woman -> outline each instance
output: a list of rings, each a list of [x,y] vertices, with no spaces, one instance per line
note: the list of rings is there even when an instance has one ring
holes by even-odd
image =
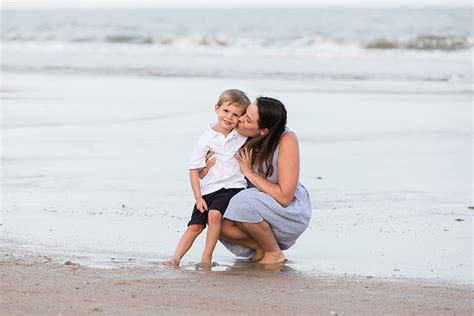
[[[286,260],[282,250],[287,249],[293,245],[309,224],[311,216],[311,205],[309,196],[305,188],[299,182],[299,150],[297,136],[286,127],[287,115],[284,105],[276,99],[264,97],[259,97],[248,107],[245,115],[240,118],[238,130],[242,135],[250,137],[237,157],[242,171],[249,183],[249,188],[240,192],[232,198],[224,215],[220,241],[232,252],[238,256],[249,257],[262,264],[271,264],[280,263]]]

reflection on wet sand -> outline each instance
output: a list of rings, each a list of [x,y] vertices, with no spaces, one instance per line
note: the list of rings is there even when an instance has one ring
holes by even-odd
[[[236,274],[260,273],[260,272],[264,271],[292,273],[297,271],[288,265],[287,266],[288,260],[283,263],[271,264],[261,264],[245,259],[235,259],[233,263],[225,264],[220,264],[214,261],[211,266],[206,264],[200,263],[196,263],[190,262],[190,263],[172,267],[173,268],[179,270],[191,271],[208,272],[222,272]]]

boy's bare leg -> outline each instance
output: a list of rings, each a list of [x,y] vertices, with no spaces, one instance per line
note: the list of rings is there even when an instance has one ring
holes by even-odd
[[[209,210],[208,219],[208,227],[206,239],[205,248],[202,255],[201,262],[202,263],[207,265],[211,265],[212,257],[215,247],[220,236],[221,230],[222,215],[219,211],[215,210]]]
[[[191,224],[186,230],[180,240],[172,258],[163,262],[164,265],[169,265],[178,266],[181,259],[190,248],[194,241],[204,228],[204,226],[200,224]]]

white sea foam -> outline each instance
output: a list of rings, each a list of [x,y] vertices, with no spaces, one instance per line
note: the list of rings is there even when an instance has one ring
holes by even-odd
[[[62,52],[80,52],[110,54],[126,52],[142,53],[175,54],[186,56],[192,56],[196,54],[204,54],[222,56],[278,56],[312,58],[332,57],[339,58],[343,57],[374,58],[387,58],[408,56],[412,58],[429,59],[444,57],[449,60],[456,59],[468,59],[473,54],[474,38],[456,39],[450,44],[450,38],[440,39],[434,36],[409,39],[403,38],[390,40],[386,39],[378,39],[368,42],[360,42],[348,40],[340,40],[315,36],[299,38],[269,43],[249,38],[223,39],[218,37],[204,36],[182,36],[171,38],[161,38],[155,41],[146,38],[122,36],[108,36],[106,41],[63,41],[51,39],[45,40],[35,39],[21,40],[3,40],[1,48],[7,52],[15,52],[20,53],[24,51],[41,53]]]
[[[469,10],[315,10],[245,10],[241,12],[217,10],[97,11],[84,12],[68,11],[50,11],[32,12],[6,11],[1,15],[2,29],[0,41],[4,55],[2,66],[4,70],[23,70],[31,68],[38,71],[58,68],[58,63],[64,69],[101,69],[107,71],[110,62],[105,59],[115,60],[121,55],[130,58],[127,64],[120,63],[110,69],[111,74],[118,71],[117,66],[123,66],[122,73],[129,73],[131,68],[141,68],[140,62],[135,66],[133,57],[157,61],[146,64],[155,73],[159,73],[160,58],[170,56],[182,59],[180,63],[166,66],[167,72],[185,75],[204,75],[193,59],[200,56],[207,56],[215,59],[212,73],[223,73],[228,71],[225,64],[234,62],[231,58],[259,59],[278,58],[278,64],[294,64],[295,58],[304,62],[311,60],[349,59],[355,61],[385,61],[390,64],[395,61],[401,64],[415,60],[423,62],[470,63],[473,53],[474,37],[471,26],[472,14]],[[419,78],[440,77],[446,78],[471,76],[457,72],[446,75],[414,76]],[[268,71],[259,71],[258,66],[250,61],[256,70],[246,76],[263,75]],[[179,64],[186,64],[189,73],[184,74]],[[341,77],[346,79],[347,75],[342,68]],[[87,54],[87,60],[80,59],[81,54]],[[377,78],[385,76],[382,69]],[[35,63],[41,58],[40,67]],[[294,74],[302,67],[295,67]],[[407,78],[414,77],[408,73]],[[306,72],[301,71],[303,78]],[[409,23],[416,20],[417,24]]]
[[[359,47],[348,45],[346,50],[332,44],[322,44],[325,49],[283,47],[279,48],[264,48],[260,51],[251,46],[250,42],[240,49],[226,47],[212,48],[201,46],[196,49],[189,49],[189,41],[186,40],[173,46],[93,43],[95,44],[54,42],[7,43],[2,46],[1,71],[16,72],[28,72],[69,73],[150,76],[211,77],[272,78],[277,77],[289,79],[373,80],[470,82],[472,78],[470,67],[471,50],[466,50],[453,52],[439,51],[385,50],[379,49],[365,50]]]

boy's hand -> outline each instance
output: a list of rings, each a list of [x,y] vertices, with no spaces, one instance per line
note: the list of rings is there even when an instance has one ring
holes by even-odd
[[[207,204],[203,198],[200,198],[196,200],[196,206],[198,210],[202,213],[203,213],[203,212],[208,210],[208,208]]]

